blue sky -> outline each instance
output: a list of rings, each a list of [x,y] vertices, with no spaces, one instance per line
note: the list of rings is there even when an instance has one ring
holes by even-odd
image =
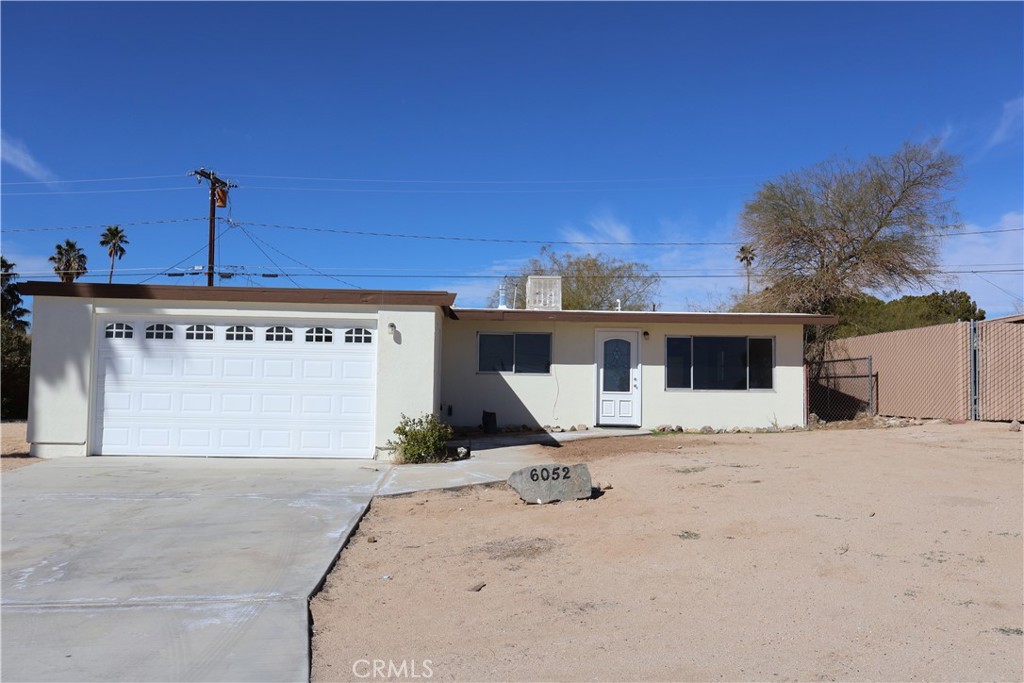
[[[116,264],[115,283],[206,284],[203,277],[169,278],[161,272],[206,264],[207,192],[185,173],[204,165],[237,184],[219,227],[218,269],[236,274],[229,285],[441,289],[458,292],[457,306],[482,306],[502,275],[515,273],[547,241],[612,242],[589,250],[648,264],[665,278],[660,299],[665,310],[707,309],[725,304],[744,284],[734,245],[638,246],[627,243],[736,242],[737,217],[760,183],[833,156],[889,155],[904,142],[940,138],[945,149],[964,157],[965,182],[956,199],[970,234],[946,239],[942,260],[952,274],[939,287],[966,289],[991,316],[1012,313],[1022,305],[1024,246],[1024,3],[1008,3],[162,3],[2,3],[2,249],[25,279],[55,279],[46,260],[57,242],[74,239],[88,252],[91,281],[107,281],[108,258],[98,242],[103,225],[121,224],[130,238],[127,256]],[[369,236],[363,232],[520,241],[499,242]]]

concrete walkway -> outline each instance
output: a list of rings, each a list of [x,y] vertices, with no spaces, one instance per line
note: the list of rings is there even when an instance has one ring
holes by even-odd
[[[2,476],[2,669],[2,681],[307,681],[310,661],[308,601],[374,496],[505,480],[512,471],[544,458],[534,446],[482,449],[470,460],[442,465],[396,467],[372,461],[107,457],[51,460],[6,473]]]

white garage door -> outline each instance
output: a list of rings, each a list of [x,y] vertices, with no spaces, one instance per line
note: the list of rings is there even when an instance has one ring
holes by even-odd
[[[110,319],[98,324],[94,451],[100,454],[365,458],[373,456],[375,388],[376,330],[358,324],[234,321],[223,324],[181,319]]]

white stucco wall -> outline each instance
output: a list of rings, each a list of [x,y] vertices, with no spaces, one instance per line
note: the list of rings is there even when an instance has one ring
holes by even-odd
[[[97,317],[122,316],[130,318],[174,316],[223,323],[236,319],[295,320],[358,324],[377,331],[377,395],[375,407],[375,444],[379,450],[391,438],[402,413],[413,416],[437,410],[441,387],[438,369],[441,340],[441,313],[437,306],[404,306],[285,304],[268,305],[246,302],[212,304],[208,302],[164,301],[158,303],[134,300],[35,296],[33,304],[33,340],[28,429],[32,455],[43,457],[84,456],[90,454],[91,414],[96,383],[94,342]],[[388,333],[388,323],[395,323],[396,334]]]
[[[394,435],[393,430],[399,424],[402,414],[412,417],[438,411],[441,381],[436,359],[441,342],[440,329],[440,310],[435,308],[428,310],[421,307],[396,308],[381,309],[379,322],[378,353],[377,445],[380,450]],[[389,326],[395,324],[395,334],[389,334]]]
[[[35,296],[33,303],[32,352],[27,433],[31,454],[38,457],[87,456],[87,445],[93,372],[91,367],[93,306],[90,300]]]
[[[709,425],[716,428],[804,425],[803,333],[801,325],[742,325],[679,324],[623,325],[568,322],[444,321],[443,369],[441,400],[447,419],[456,426],[480,425],[482,411],[496,412],[499,425],[563,426],[596,424],[597,398],[595,355],[595,334],[598,329],[637,329],[650,335],[639,342],[642,385],[641,426],[651,428],[664,424],[698,427]],[[665,388],[666,336],[742,336],[775,337],[774,389],[750,391],[696,391]],[[549,375],[477,373],[477,336],[479,332],[539,332],[552,334],[552,367]]]

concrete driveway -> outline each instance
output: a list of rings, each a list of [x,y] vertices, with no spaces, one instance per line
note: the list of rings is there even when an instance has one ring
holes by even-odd
[[[551,461],[553,455],[517,439],[483,439],[469,460],[438,465],[393,466],[373,461],[261,459],[90,457],[46,461],[2,475],[2,570],[1,681],[308,681],[310,660],[309,600],[374,496],[502,481],[522,466]],[[641,430],[594,430],[586,433],[554,435],[548,442],[645,432]]]
[[[110,457],[54,460],[6,473],[2,476],[2,680],[8,681],[308,681],[309,653],[308,597],[313,593],[391,467],[376,463],[345,461]]]

